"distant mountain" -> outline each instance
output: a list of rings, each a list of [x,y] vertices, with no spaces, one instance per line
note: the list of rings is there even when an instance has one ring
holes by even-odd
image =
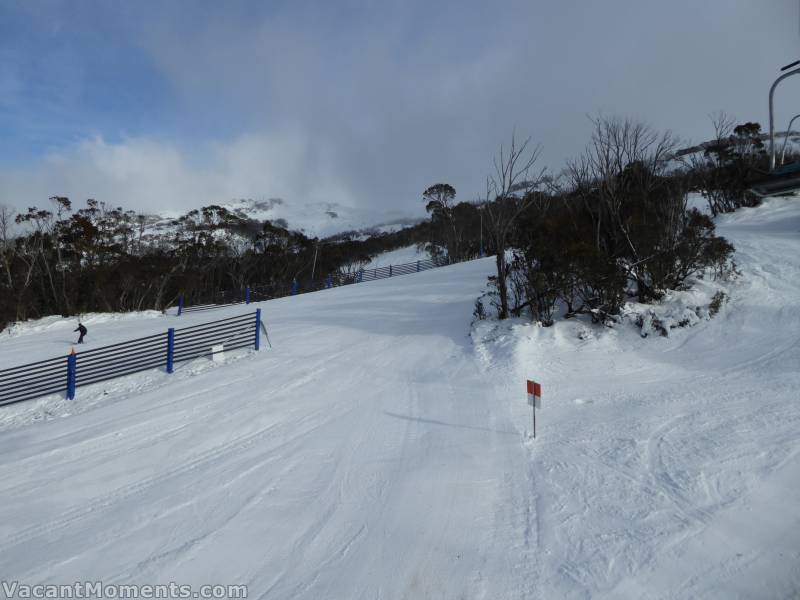
[[[336,203],[313,203],[301,204],[291,203],[279,198],[273,198],[266,200],[242,199],[223,206],[237,215],[259,221],[269,220],[277,225],[302,232],[309,237],[341,237],[336,234],[346,234],[350,237],[367,237],[376,233],[391,232],[422,222],[423,218],[412,218],[398,213],[388,214],[370,209],[357,208]]]
[[[422,222],[424,218],[413,218],[397,214],[388,214],[377,211],[346,206],[335,203],[320,203],[292,204],[277,197],[266,200],[243,199],[220,205],[235,215],[249,221],[260,222],[268,221],[282,228],[301,232],[309,238],[317,237],[331,241],[364,240],[379,234],[395,232]],[[171,212],[160,215],[147,214],[143,216],[143,240],[149,245],[162,245],[170,239],[177,226],[177,220],[181,218],[181,213]]]

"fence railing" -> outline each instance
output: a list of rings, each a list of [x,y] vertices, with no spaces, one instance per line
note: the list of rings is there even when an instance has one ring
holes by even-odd
[[[139,372],[163,367],[167,373],[173,373],[175,364],[228,351],[249,347],[259,350],[262,325],[260,308],[251,313],[182,328],[170,328],[165,332],[78,352],[73,351],[70,355],[27,364],[0,371],[0,405],[10,404],[63,391],[68,399],[74,399],[76,388],[117,378]]]
[[[0,404],[8,404],[66,390],[68,377],[69,359],[66,356],[39,361],[7,369],[0,371]]]
[[[428,259],[397,265],[392,265],[367,269],[363,268],[347,272],[339,272],[328,275],[325,279],[301,283],[296,280],[289,285],[278,286],[274,284],[266,285],[257,285],[246,287],[243,292],[222,292],[223,296],[229,298],[237,294],[242,300],[215,304],[207,304],[185,305],[183,295],[179,299],[177,314],[209,310],[275,298],[289,296],[341,286],[410,274],[452,264],[448,259]]]
[[[342,285],[352,283],[358,283],[380,279],[416,273],[434,268],[451,264],[446,260],[439,261],[432,259],[427,260],[419,260],[415,262],[370,269],[360,269],[354,273],[349,273],[344,277],[340,274],[338,277],[338,282],[334,285]]]

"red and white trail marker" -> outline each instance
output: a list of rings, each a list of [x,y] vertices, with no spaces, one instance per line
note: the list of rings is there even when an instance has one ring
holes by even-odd
[[[527,391],[528,405],[532,407],[533,419],[533,437],[536,438],[536,409],[542,409],[541,396],[541,384],[531,380],[527,380]]]
[[[533,407],[541,409],[542,408],[541,401],[541,384],[530,380],[527,381],[527,386],[528,404]]]

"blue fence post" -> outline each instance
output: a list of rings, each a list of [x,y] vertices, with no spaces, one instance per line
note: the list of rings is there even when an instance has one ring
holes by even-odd
[[[184,300],[183,295],[180,295],[179,298],[178,305],[178,309],[177,316],[180,316],[182,313],[184,304]]]
[[[76,380],[76,355],[74,347],[68,356],[67,367],[67,400],[73,400],[75,396]]]
[[[326,288],[330,289],[331,288],[333,287],[332,275],[330,274],[329,273],[326,279]]]
[[[260,308],[256,310],[256,324],[254,346],[255,344],[255,350],[258,351],[260,346],[260,337],[261,315],[261,310]]]
[[[291,294],[292,296],[297,295],[299,287],[296,278],[293,282],[291,290]]]
[[[251,291],[249,286],[247,286],[245,292],[245,302],[246,304],[250,304],[251,298]]]
[[[166,369],[168,374],[172,374],[174,370],[174,352],[175,328],[169,328],[168,331],[167,350],[167,354]]]
[[[389,265],[389,277],[392,277],[392,265]]]
[[[417,260],[416,265],[416,271],[419,272],[420,270],[420,260]]]
[[[359,269],[357,280],[358,283],[361,283],[363,280],[363,275],[364,271],[363,268],[361,269]]]

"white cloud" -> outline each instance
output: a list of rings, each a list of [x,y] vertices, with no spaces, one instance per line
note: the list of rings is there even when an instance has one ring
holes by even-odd
[[[642,3],[614,0],[601,3],[465,2],[450,5],[406,0],[365,5],[357,1],[336,3],[210,3],[149,5],[139,11],[133,3],[122,11],[128,43],[146,55],[169,93],[159,118],[171,130],[113,143],[94,137],[40,158],[24,166],[0,166],[0,201],[20,206],[45,203],[48,195],[67,195],[77,201],[92,197],[132,208],[151,210],[180,209],[243,197],[281,197],[303,203],[323,201],[416,214],[422,210],[421,191],[434,182],[446,181],[457,187],[459,199],[470,199],[480,193],[494,153],[513,131],[543,145],[542,163],[557,171],[585,146],[590,127],[586,114],[629,115],[697,142],[711,134],[707,114],[722,109],[742,119],[766,122],[766,92],[778,66],[794,58],[797,36],[797,5],[789,0],[755,4],[747,0],[731,0]],[[781,88],[779,122],[787,123],[797,87]],[[118,5],[97,4],[107,19]],[[71,18],[74,4],[65,4],[62,19]],[[84,9],[93,19],[98,7]],[[118,131],[126,131],[123,113]],[[103,131],[109,140],[118,132]]]
[[[304,202],[327,201],[348,204],[351,195],[345,185],[332,174],[314,163],[313,153],[299,135],[284,134],[271,136],[255,135],[242,136],[228,143],[214,143],[190,151],[155,139],[135,138],[112,144],[99,137],[84,141],[59,153],[51,153],[35,164],[4,172],[0,178],[0,198],[18,209],[33,205],[44,206],[51,195],[69,196],[78,205],[90,197],[110,204],[147,211],[173,211],[213,203],[222,203],[239,198],[263,198],[271,196],[300,199]]]

